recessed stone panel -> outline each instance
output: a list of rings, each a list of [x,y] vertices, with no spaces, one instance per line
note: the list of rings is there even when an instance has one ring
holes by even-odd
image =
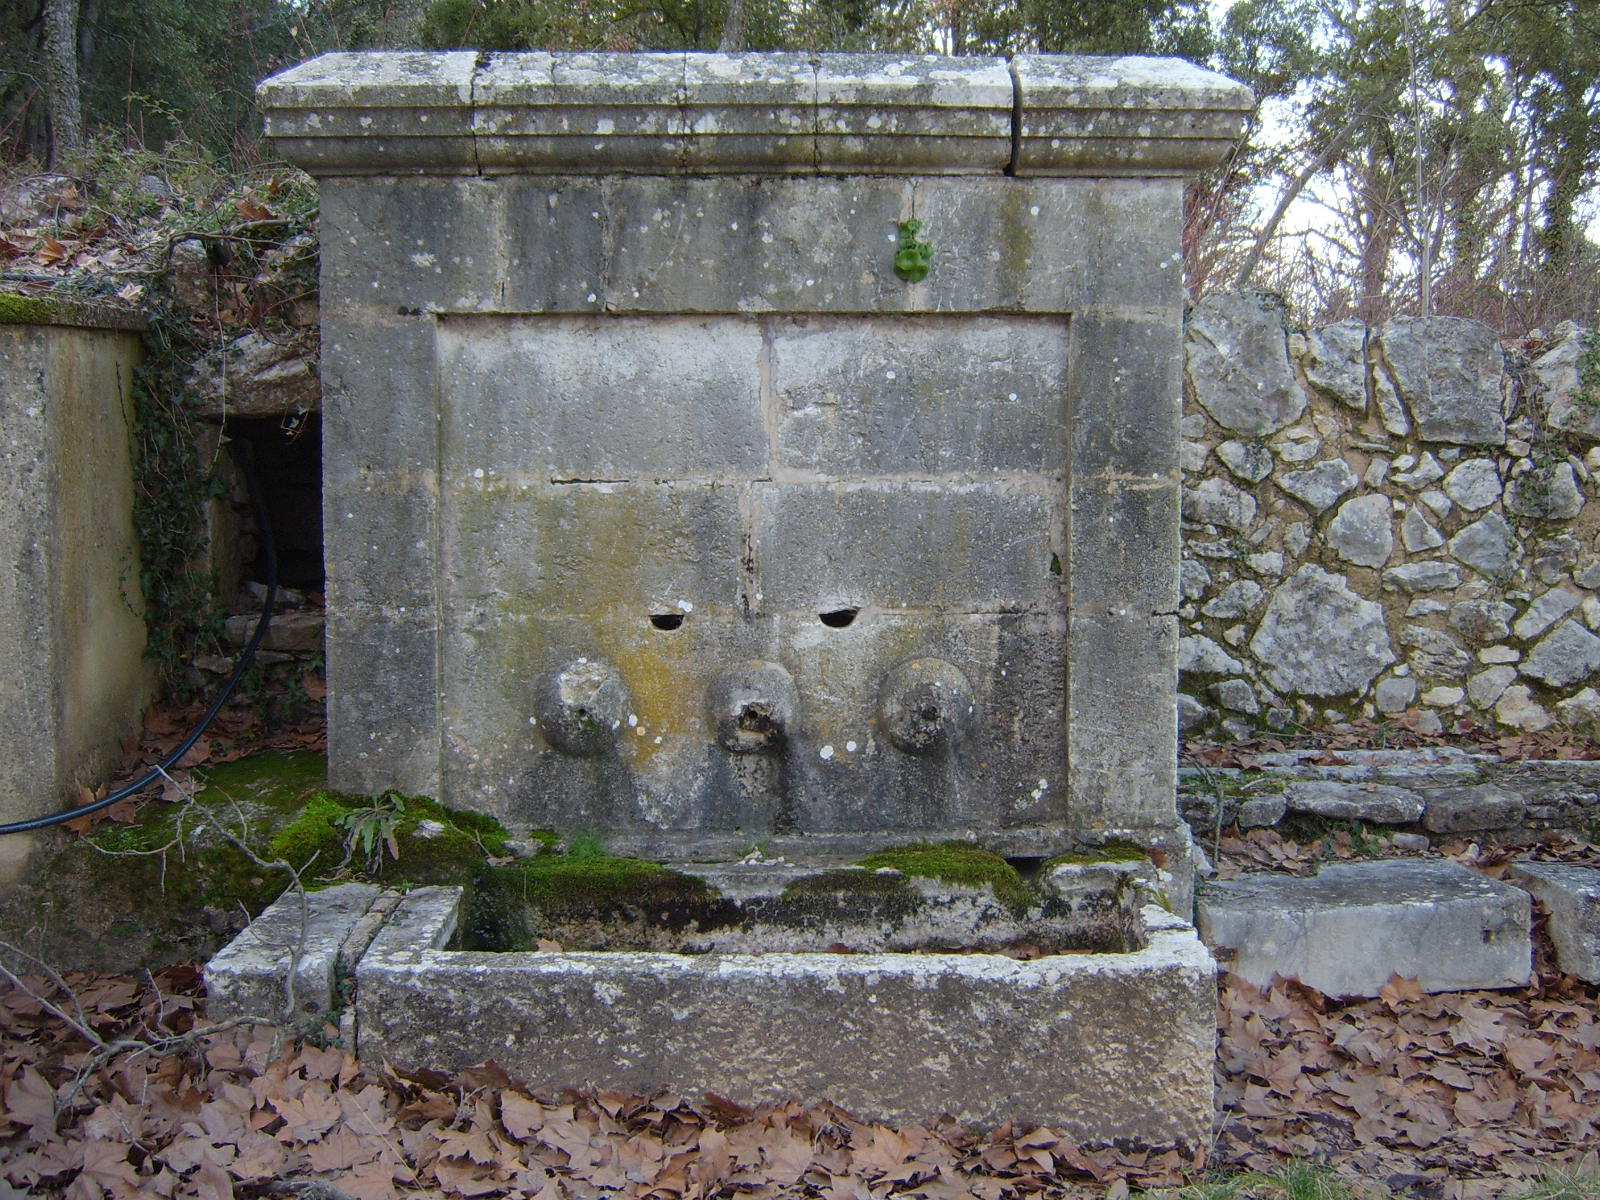
[[[760,332],[748,322],[678,318],[624,320],[581,318],[475,318],[441,321],[439,360],[442,411],[442,456],[447,473],[475,478],[540,475],[553,482],[650,479],[742,479],[765,474],[767,451],[760,411]]]
[[[771,375],[778,408],[778,467],[833,476],[898,473],[980,475],[995,471],[1026,471],[1050,475],[1064,472],[1067,448],[1067,333],[1064,319],[971,317],[967,318],[815,318],[773,323],[770,338]]]

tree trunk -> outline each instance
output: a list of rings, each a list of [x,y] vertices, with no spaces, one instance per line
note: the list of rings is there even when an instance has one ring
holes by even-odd
[[[78,70],[78,36],[79,0],[45,0],[45,41],[47,76],[47,96],[51,135],[50,166],[59,169],[79,156],[83,148],[84,134]]]
[[[730,0],[717,48],[720,53],[736,53],[745,50],[744,7],[744,0]]]

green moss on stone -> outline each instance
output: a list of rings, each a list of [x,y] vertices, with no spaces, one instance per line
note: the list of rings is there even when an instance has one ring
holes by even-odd
[[[526,949],[533,945],[531,923],[635,915],[642,911],[676,924],[694,920],[715,902],[717,893],[703,880],[648,861],[604,855],[583,856],[550,855],[497,866],[481,864],[470,872],[462,935],[463,948],[500,951]]]
[[[59,320],[62,306],[45,297],[28,296],[14,293],[0,293],[0,324],[51,324]]]
[[[790,882],[783,890],[784,897],[850,894],[878,896],[909,896],[915,893],[904,874],[856,868],[830,870],[798,878]]]
[[[920,843],[881,851],[860,860],[859,866],[870,868],[891,867],[907,875],[934,879],[953,884],[974,887],[989,886],[998,900],[1017,911],[1028,906],[1032,897],[1016,869],[1001,856],[970,842],[951,841],[939,844]]]
[[[1044,865],[1045,870],[1058,865],[1086,865],[1104,863],[1150,862],[1148,851],[1133,843],[1114,841],[1101,846],[1066,852],[1050,858]]]

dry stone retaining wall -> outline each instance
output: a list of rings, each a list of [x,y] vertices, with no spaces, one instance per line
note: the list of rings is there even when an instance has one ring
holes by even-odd
[[[1192,309],[1187,323],[1182,465],[1184,478],[1179,720],[1185,736],[1249,736],[1264,728],[1320,727],[1354,718],[1411,718],[1422,731],[1449,730],[1468,720],[1532,733],[1558,724],[1589,731],[1600,719],[1600,512],[1593,473],[1600,470],[1600,346],[1571,322],[1507,349],[1489,326],[1459,317],[1398,318],[1373,328],[1350,320],[1304,333],[1290,329],[1280,302],[1259,292],[1207,296]]]

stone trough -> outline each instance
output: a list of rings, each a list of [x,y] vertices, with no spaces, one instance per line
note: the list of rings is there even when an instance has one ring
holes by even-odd
[[[1190,841],[1176,813],[1174,763],[1184,176],[1221,160],[1252,105],[1238,84],[1172,59],[474,53],[326,55],[262,84],[269,137],[320,180],[330,783],[351,792],[402,791],[493,814],[513,830],[600,835],[610,850],[692,865],[739,860],[753,847],[811,864],[919,841],[971,840],[1033,866],[1067,851],[1125,840],[1149,852],[1174,911],[1190,911]],[[1048,897],[1015,936],[1038,942],[1042,958],[1006,958],[994,925],[913,945],[889,935],[864,953],[830,954],[733,918],[705,943],[540,953],[449,950],[459,899],[446,890],[406,896],[351,965],[360,1052],[443,1068],[493,1057],[538,1083],[703,1087],[744,1099],[825,1095],[874,1115],[1050,1120],[1090,1141],[1199,1142],[1210,1124],[1211,962],[1191,930],[1155,909],[1106,902],[1116,933],[1051,930]],[[725,865],[718,886],[742,914],[754,910]]]
[[[1051,952],[1032,958],[934,949],[952,942],[982,946],[995,909],[993,897],[975,889],[926,887],[929,913],[813,922],[808,932],[780,919],[733,923],[745,952],[686,953],[652,950],[500,952],[455,950],[463,917],[461,888],[421,888],[402,897],[355,884],[308,895],[311,936],[295,977],[298,1009],[307,1020],[338,1012],[347,1041],[368,1061],[452,1072],[490,1058],[535,1088],[602,1087],[649,1093],[664,1086],[751,1103],[787,1097],[832,1100],[866,1117],[918,1121],[944,1112],[981,1127],[1013,1119],[1060,1126],[1086,1145],[1116,1141],[1198,1146],[1210,1135],[1215,965],[1191,927],[1156,905],[1140,905],[1120,870],[1056,885],[1028,932]],[[283,1003],[286,966],[307,916],[298,896],[286,896],[206,968],[210,1015],[220,1019],[277,1011]],[[868,938],[913,928],[925,951],[846,950],[836,937]],[[730,889],[748,908],[764,891],[748,879]],[[1099,946],[1127,938],[1117,952],[1072,952],[1071,943]]]

